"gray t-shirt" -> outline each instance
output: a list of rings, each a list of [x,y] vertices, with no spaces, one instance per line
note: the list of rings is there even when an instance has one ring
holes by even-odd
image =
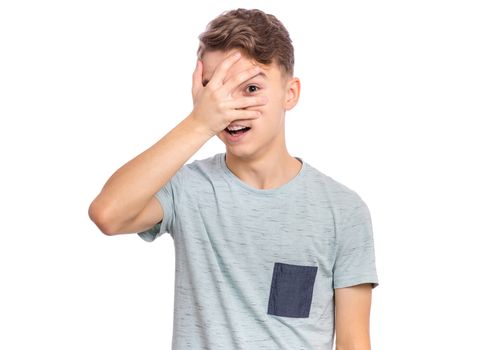
[[[164,220],[147,231],[137,233],[141,238],[150,242],[167,231],[172,236],[175,248],[175,289],[172,349],[249,350],[267,350],[332,349],[335,329],[334,289],[372,282],[372,288],[378,286],[371,218],[368,207],[356,192],[321,172],[298,157],[302,164],[300,172],[286,184],[274,189],[257,189],[242,181],[226,165],[224,152],[186,164],[155,195],[164,210]]]

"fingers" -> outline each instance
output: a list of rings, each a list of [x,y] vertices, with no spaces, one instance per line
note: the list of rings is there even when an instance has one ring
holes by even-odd
[[[229,109],[229,113],[234,120],[241,119],[255,119],[261,116],[261,112],[256,110],[247,110],[248,107],[258,106],[266,104],[268,100],[266,96],[254,96],[252,97],[246,97],[229,101],[226,105],[226,108]]]
[[[248,110],[234,110],[229,113],[232,119],[232,120],[247,119],[256,119],[260,117],[261,116],[261,112],[260,111]]]
[[[200,88],[202,88],[202,62],[199,60],[197,60],[195,69],[192,76],[192,93],[193,99],[194,101],[196,95]]]
[[[228,71],[233,64],[238,61],[241,55],[237,52],[233,54],[228,56],[219,64],[209,82],[207,85],[211,86],[214,88],[218,88],[223,85],[224,80]]]
[[[252,78],[256,75],[261,71],[260,67],[256,66],[255,66],[239,73],[230,78],[223,86],[224,91],[229,92],[231,92],[235,90],[239,85],[248,80]]]
[[[227,103],[226,101],[226,108],[233,109],[241,109],[250,107],[259,106],[265,105],[268,101],[268,98],[265,96],[255,96],[251,97],[245,97],[228,101]]]

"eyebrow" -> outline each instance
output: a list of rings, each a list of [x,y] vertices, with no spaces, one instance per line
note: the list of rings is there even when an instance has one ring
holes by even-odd
[[[248,81],[257,77],[262,77],[266,80],[268,80],[268,77],[264,72],[260,71],[259,73],[247,80],[243,82],[242,83],[242,84]],[[209,81],[209,79],[204,79],[202,83],[204,87],[206,86]]]

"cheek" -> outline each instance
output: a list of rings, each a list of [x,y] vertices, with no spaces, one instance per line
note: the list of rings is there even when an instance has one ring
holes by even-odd
[[[259,106],[259,110],[260,109],[269,115],[271,115],[275,113],[279,110],[281,109],[281,100],[276,96],[268,94],[267,96],[268,100],[266,104]]]

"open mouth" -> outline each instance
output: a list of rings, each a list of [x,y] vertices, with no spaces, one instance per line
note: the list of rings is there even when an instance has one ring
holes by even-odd
[[[243,128],[236,130],[231,130],[227,128],[226,127],[225,131],[232,135],[239,135],[247,132],[252,128],[248,127],[243,127]]]

